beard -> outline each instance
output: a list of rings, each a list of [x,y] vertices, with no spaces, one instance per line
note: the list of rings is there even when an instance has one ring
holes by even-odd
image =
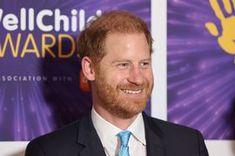
[[[135,85],[137,84],[127,83],[126,84],[122,83],[119,84],[115,87],[108,83],[102,75],[102,74],[98,73],[96,76],[96,94],[100,101],[100,105],[111,114],[117,117],[125,119],[131,118],[143,111],[145,109],[147,102],[150,97],[152,90],[153,85],[149,83],[146,79],[143,84]],[[133,96],[135,97],[130,97],[133,95],[129,95],[122,90],[133,90],[133,91],[137,90],[141,90],[142,92],[140,97],[137,97],[137,95]]]

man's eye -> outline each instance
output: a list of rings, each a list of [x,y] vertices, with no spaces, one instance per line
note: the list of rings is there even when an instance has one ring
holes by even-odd
[[[123,69],[127,68],[129,65],[128,63],[120,63],[116,66],[118,66],[118,68]]]
[[[142,68],[148,68],[152,65],[151,64],[150,62],[141,62],[141,64],[140,64]]]

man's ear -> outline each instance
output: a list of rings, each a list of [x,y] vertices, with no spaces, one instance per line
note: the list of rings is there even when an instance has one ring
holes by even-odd
[[[87,80],[91,81],[95,80],[95,76],[94,67],[92,61],[89,57],[85,56],[86,57],[83,57],[81,61],[82,69],[83,73]]]

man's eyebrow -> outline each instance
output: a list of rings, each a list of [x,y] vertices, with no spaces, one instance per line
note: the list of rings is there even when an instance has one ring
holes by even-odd
[[[116,59],[118,60],[114,60],[110,63],[114,64],[116,63],[129,62],[127,63],[132,62],[130,60],[126,59]]]
[[[114,60],[110,63],[112,64],[126,62],[130,63],[133,61],[126,59],[116,59],[118,60]],[[138,62],[150,61],[153,60],[151,58],[145,58],[147,59],[142,59]]]
[[[146,61],[151,61],[153,59],[149,58],[146,58],[148,59],[142,59],[141,62]]]

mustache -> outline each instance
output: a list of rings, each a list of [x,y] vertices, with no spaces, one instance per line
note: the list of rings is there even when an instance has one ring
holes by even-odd
[[[149,83],[136,84],[132,84],[131,83],[127,84],[122,84],[118,85],[118,88],[132,90],[138,90],[142,89],[147,88],[149,87]]]

